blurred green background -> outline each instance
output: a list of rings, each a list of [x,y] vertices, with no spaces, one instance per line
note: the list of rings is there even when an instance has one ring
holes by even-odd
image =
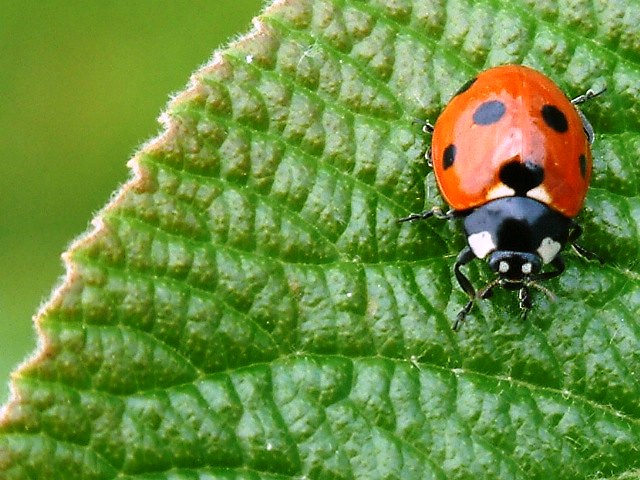
[[[141,143],[155,135],[160,128],[156,120],[172,93],[183,89],[191,73],[232,37],[250,30],[250,19],[260,11],[264,0],[222,0],[95,2],[62,0],[50,1],[14,1],[0,0],[0,404],[7,398],[9,372],[35,349],[36,342],[31,318],[64,273],[60,256],[72,239],[86,229],[94,213],[104,205],[114,190],[130,176],[125,163]]]

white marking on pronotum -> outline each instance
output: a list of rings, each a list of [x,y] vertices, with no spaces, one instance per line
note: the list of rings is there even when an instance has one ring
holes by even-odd
[[[526,195],[530,198],[535,199],[545,204],[549,204],[551,202],[551,198],[549,194],[546,189],[542,186],[538,186],[528,191]]]
[[[537,251],[540,256],[545,264],[549,263],[556,257],[559,252],[561,248],[561,244],[546,236],[542,241]]]
[[[477,233],[468,236],[467,240],[471,249],[476,256],[481,259],[485,258],[487,254],[496,249],[496,246],[489,232],[485,231]]]
[[[506,197],[513,196],[515,195],[515,190],[501,183],[495,187],[488,192],[487,197],[488,200],[493,200]]]
[[[499,264],[498,271],[501,273],[507,273],[509,270],[509,263],[503,260],[499,262]]]
[[[523,274],[530,274],[532,271],[532,264],[529,262],[527,262],[522,265],[521,270]]]

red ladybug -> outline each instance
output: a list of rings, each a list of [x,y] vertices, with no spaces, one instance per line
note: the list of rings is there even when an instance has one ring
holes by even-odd
[[[426,123],[423,130],[433,133],[431,151],[429,156],[441,194],[452,209],[446,213],[437,207],[419,214],[412,214],[399,221],[424,219],[433,216],[449,219],[464,217],[464,227],[468,245],[459,253],[454,266],[454,273],[460,287],[471,298],[457,316],[453,329],[457,330],[477,298],[488,298],[496,286],[519,291],[520,308],[526,313],[531,307],[530,287],[536,288],[552,296],[549,291],[538,283],[560,275],[565,267],[560,252],[569,243],[581,254],[589,258],[596,258],[574,243],[583,230],[573,219],[582,207],[591,176],[593,129],[585,117],[575,106],[603,92],[589,92],[571,101],[548,77],[530,68],[516,65],[507,65],[486,70],[464,85],[450,101],[433,126]],[[485,259],[497,277],[477,292],[460,268],[476,258]],[[547,264],[552,268],[543,271]]]

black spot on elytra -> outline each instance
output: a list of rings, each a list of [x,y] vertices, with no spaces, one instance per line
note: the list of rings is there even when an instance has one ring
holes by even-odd
[[[445,170],[453,165],[455,158],[456,152],[456,148],[454,144],[449,144],[445,149],[443,155],[443,167]]]
[[[478,77],[474,77],[469,80],[463,84],[460,88],[454,95],[455,96],[459,95],[463,93],[469,89],[476,81]]]
[[[579,165],[581,176],[586,179],[587,167],[587,160],[585,155],[581,154],[579,157]]]
[[[544,176],[544,172],[541,166],[530,162],[513,161],[506,164],[500,169],[499,178],[504,184],[514,190],[516,196],[525,196],[528,191],[536,187],[542,183]]]
[[[556,106],[552,105],[544,105],[541,111],[543,119],[548,126],[557,132],[562,133],[566,132],[568,129],[568,124],[566,116]]]
[[[489,125],[495,123],[500,120],[506,111],[506,107],[501,101],[495,100],[491,100],[483,103],[476,109],[473,115],[473,120],[476,125]]]

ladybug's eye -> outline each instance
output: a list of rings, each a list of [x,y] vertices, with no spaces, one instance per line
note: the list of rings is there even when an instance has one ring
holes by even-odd
[[[541,111],[543,119],[548,126],[554,130],[559,133],[565,133],[568,129],[568,122],[566,116],[556,106],[552,105],[544,105]]]

